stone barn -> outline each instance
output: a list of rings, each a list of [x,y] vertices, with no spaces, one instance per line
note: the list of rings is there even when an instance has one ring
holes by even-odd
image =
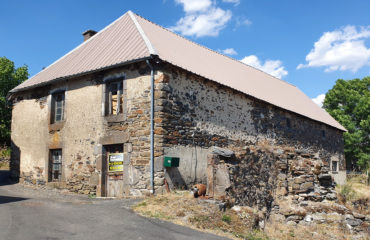
[[[188,40],[129,11],[100,32],[89,30],[84,33],[84,42],[52,64],[37,74],[10,91],[9,99],[13,102],[12,129],[12,173],[23,182],[67,189],[73,192],[103,196],[143,195],[174,188],[187,189],[194,183],[208,184],[208,193],[213,196],[229,195],[238,204],[265,206],[270,204],[275,195],[299,194],[305,198],[328,199],[333,198],[333,179],[338,183],[345,181],[345,165],[342,134],[346,130],[328,114],[296,87],[259,70]]]

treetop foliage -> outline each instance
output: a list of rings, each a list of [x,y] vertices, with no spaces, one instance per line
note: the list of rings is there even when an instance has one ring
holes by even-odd
[[[344,133],[344,150],[347,164],[356,164],[359,168],[364,170],[370,168],[370,88],[370,77],[366,77],[362,79],[344,80],[338,79],[332,89],[327,92],[323,105],[323,108],[327,110],[329,114],[345,127],[349,131]]]
[[[5,57],[0,57],[0,145],[8,145],[9,147],[10,141],[10,136],[11,114],[11,107],[6,98],[9,91],[27,79],[29,75],[28,72],[28,67],[25,65],[18,68],[15,68],[14,62],[13,62]]]

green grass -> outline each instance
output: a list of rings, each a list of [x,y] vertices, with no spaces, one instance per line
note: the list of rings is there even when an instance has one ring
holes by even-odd
[[[88,197],[89,199],[93,199],[97,197],[96,196],[95,194],[89,194]]]
[[[223,215],[222,217],[222,221],[227,222],[225,223],[230,223],[231,221],[231,217],[227,215]]]
[[[236,237],[247,240],[269,240],[269,239],[264,233],[259,230],[255,230],[251,232],[250,233],[245,235],[246,234],[236,233],[238,232],[233,232],[233,235]]]
[[[11,154],[11,149],[7,147],[5,148],[0,148],[0,158],[10,158]]]
[[[161,219],[170,220],[174,218],[170,216],[168,216],[160,212],[154,212],[148,211],[143,213],[145,214],[144,215],[148,216],[148,217]]]
[[[148,204],[144,201],[139,203],[135,206],[138,207],[146,207],[147,205]]]

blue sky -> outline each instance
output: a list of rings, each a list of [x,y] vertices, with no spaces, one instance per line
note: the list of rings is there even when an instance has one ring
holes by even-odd
[[[0,3],[0,56],[5,56],[15,62],[17,66],[28,65],[31,76],[50,64],[82,42],[82,32],[88,29],[100,30],[126,12],[130,10],[158,24],[171,29],[196,42],[250,64],[297,86],[311,98],[327,92],[338,78],[346,79],[361,78],[370,75],[370,0],[364,0],[313,0],[309,1],[283,0],[149,0],[126,1],[110,0],[105,1],[93,0],[65,0],[61,1],[53,0],[24,1],[18,0],[5,0]]]

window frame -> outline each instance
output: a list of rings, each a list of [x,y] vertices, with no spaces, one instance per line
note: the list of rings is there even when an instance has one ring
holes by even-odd
[[[51,99],[51,121],[50,121],[52,124],[64,121],[65,117],[65,91],[58,91],[53,93],[52,92]],[[60,108],[60,113],[58,113],[58,111]],[[60,96],[60,100],[58,99]]]
[[[339,165],[339,161],[331,161],[331,172],[333,173],[337,173],[338,171]],[[334,168],[335,165],[335,170]]]
[[[123,98],[124,94],[124,82],[125,78],[126,77],[123,76],[119,77],[111,78],[109,79],[104,81],[106,90],[105,93],[105,109],[104,114],[105,116],[109,116],[123,114],[124,110],[123,106],[124,102]],[[115,112],[114,114],[113,103],[113,92],[117,92],[117,102]],[[114,88],[113,90],[113,86],[117,86]]]
[[[62,149],[51,149],[49,155],[49,164],[48,171],[49,169],[49,174],[48,178],[49,182],[60,182],[62,181],[63,169],[63,154]],[[58,171],[58,176],[56,179],[55,175],[56,177],[55,172]],[[58,168],[55,168],[55,166],[58,166]],[[57,157],[59,158],[54,158]],[[57,162],[55,161],[58,160]]]

